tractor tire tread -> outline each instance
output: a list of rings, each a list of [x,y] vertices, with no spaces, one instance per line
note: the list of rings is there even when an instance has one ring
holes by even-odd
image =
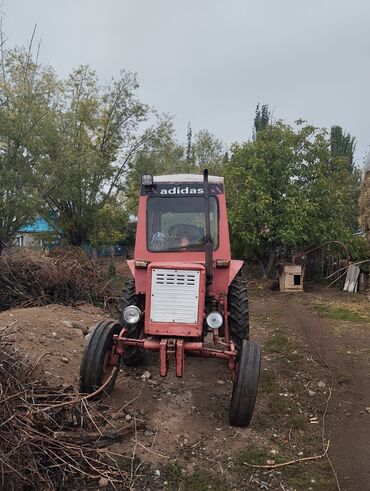
[[[244,340],[242,344],[238,370],[236,380],[234,384],[233,392],[230,407],[229,417],[231,426],[249,426],[254,410],[257,396],[261,362],[261,349],[259,344],[255,341]]]
[[[135,287],[135,280],[131,278],[126,281],[122,291],[120,314],[119,321],[121,325],[127,328],[127,337],[137,339],[140,335],[143,328],[143,320],[140,321],[139,325],[131,326],[126,324],[123,318],[123,312],[126,307],[130,305],[136,305],[140,307],[140,297],[136,294]],[[128,366],[134,367],[140,365],[144,359],[144,352],[142,349],[135,347],[126,347],[123,356],[123,363]]]
[[[229,287],[228,296],[229,318],[229,326],[232,339],[236,345],[239,350],[244,339],[249,339],[249,318],[248,295],[246,281],[242,275],[239,275],[234,278]]]
[[[104,360],[107,350],[113,345],[113,335],[119,333],[121,329],[120,325],[113,321],[101,321],[96,325],[94,329],[86,338],[86,342],[80,367],[80,386],[79,388],[81,393],[92,393],[102,385],[103,367]],[[111,392],[114,384],[110,384],[104,391],[106,394]]]

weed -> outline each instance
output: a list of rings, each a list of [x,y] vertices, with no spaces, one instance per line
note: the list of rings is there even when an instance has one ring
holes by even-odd
[[[333,320],[340,320],[365,323],[370,321],[369,316],[350,309],[341,308],[328,304],[318,303],[313,306],[321,315]]]
[[[277,329],[269,339],[264,343],[264,350],[274,355],[280,362],[280,375],[291,376],[293,372],[297,371],[302,360],[302,354],[298,352],[291,340],[286,334]]]
[[[259,387],[259,391],[264,393],[267,394],[275,394],[279,392],[279,386],[277,382],[277,380],[275,376],[272,371],[263,370],[261,373],[260,383]]]
[[[302,463],[295,465],[285,467],[283,471],[283,480],[292,488],[297,490],[306,490],[310,489],[314,490],[327,491],[331,489],[336,489],[333,479],[333,476],[325,460],[321,461],[306,463]]]
[[[273,395],[269,398],[266,406],[259,411],[254,420],[254,426],[263,429],[274,427],[280,422],[286,424],[286,417],[292,417],[299,414],[299,410],[297,405],[291,398],[282,396],[277,393]]]
[[[196,469],[190,474],[185,473],[178,464],[171,464],[167,469],[165,473],[167,477],[169,490],[176,490],[180,489],[184,491],[206,491],[213,490],[226,491],[230,490],[229,485],[222,479],[216,475],[212,475],[200,469]]]
[[[278,330],[276,330],[272,336],[264,343],[264,349],[271,353],[276,354],[280,354],[285,351],[291,347],[291,342],[287,335]]]
[[[300,463],[280,468],[281,476],[281,480],[290,488],[298,491],[311,489],[314,490],[326,491],[330,489],[334,489],[333,477],[326,461],[316,461],[318,462]],[[260,465],[266,465],[267,460],[274,460],[276,464],[287,462],[297,457],[293,455],[278,453],[272,456],[265,448],[252,444],[237,453],[234,457],[233,461],[238,471],[251,472],[251,469],[245,464]]]
[[[253,443],[244,449],[238,452],[234,458],[234,464],[239,467],[245,466],[245,463],[256,465],[265,465],[267,460],[271,457],[266,449],[258,446]]]
[[[307,428],[307,422],[305,416],[302,414],[291,414],[287,419],[287,425],[291,427],[292,429],[301,430],[306,430]]]

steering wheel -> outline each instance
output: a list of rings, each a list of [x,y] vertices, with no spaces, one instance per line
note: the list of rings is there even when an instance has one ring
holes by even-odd
[[[169,227],[168,234],[173,238],[180,238],[178,239],[186,238],[190,240],[198,240],[203,237],[203,233],[201,229],[194,225],[188,224],[176,224]]]

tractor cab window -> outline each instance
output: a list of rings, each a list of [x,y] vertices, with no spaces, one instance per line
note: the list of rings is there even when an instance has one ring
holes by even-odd
[[[154,252],[167,252],[185,250],[203,250],[206,236],[205,231],[205,223],[204,198],[200,196],[192,197],[151,197],[148,199],[147,218],[147,240],[148,250]],[[218,247],[218,209],[216,197],[211,196],[209,200],[210,210],[210,224],[211,238],[214,250]]]

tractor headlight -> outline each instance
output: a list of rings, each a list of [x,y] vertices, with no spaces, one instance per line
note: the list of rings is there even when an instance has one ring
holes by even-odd
[[[153,184],[153,176],[149,174],[147,174],[142,176],[141,181],[143,186],[152,186]]]
[[[221,314],[218,312],[212,312],[207,316],[206,321],[207,324],[210,328],[215,329],[219,328],[221,327],[223,323],[223,319]]]
[[[137,306],[133,305],[126,307],[123,313],[123,317],[124,321],[128,324],[136,324],[139,320],[141,315],[141,311],[140,310]]]

